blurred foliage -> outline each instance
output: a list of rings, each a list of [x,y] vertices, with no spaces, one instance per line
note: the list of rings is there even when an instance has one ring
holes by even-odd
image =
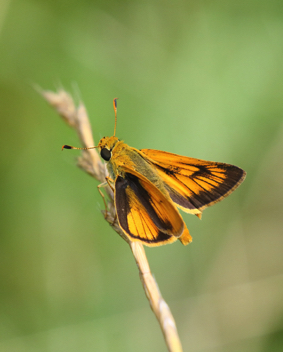
[[[139,280],[137,270],[128,246],[110,229],[99,211],[104,206],[96,188],[98,183],[75,167],[76,152],[60,152],[61,144],[79,145],[76,136],[34,90],[34,83],[51,90],[63,86],[84,102],[91,118],[95,140],[113,133],[114,121],[112,99],[119,96],[117,136],[136,148],[155,148],[203,159],[227,162],[240,166],[247,171],[247,179],[237,191],[223,202],[205,211],[202,220],[183,214],[194,240],[190,246],[184,248],[180,243],[147,250],[149,261],[164,297],[169,304],[175,317],[185,351],[212,352],[283,351],[283,262],[282,258],[283,166],[283,67],[282,62],[283,40],[283,4],[279,1],[152,1],[110,1],[0,0],[0,11],[1,199],[0,274],[0,350],[6,352],[61,351],[164,351],[166,347],[158,325],[150,309]]]

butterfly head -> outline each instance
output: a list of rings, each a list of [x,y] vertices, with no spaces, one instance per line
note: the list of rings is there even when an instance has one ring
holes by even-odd
[[[119,140],[117,137],[113,136],[111,137],[104,137],[99,141],[98,148],[99,148],[101,157],[106,161],[108,161],[111,159],[112,155],[112,151],[115,146],[119,141]]]

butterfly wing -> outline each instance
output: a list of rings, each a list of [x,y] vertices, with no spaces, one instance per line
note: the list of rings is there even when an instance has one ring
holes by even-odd
[[[149,159],[149,162],[155,166],[166,187],[173,202],[179,207],[186,212],[198,215],[200,217],[203,209],[218,202],[235,190],[243,181],[246,175],[245,171],[235,166],[223,163],[213,162],[181,156],[166,152],[148,149],[142,149],[141,153],[145,154],[145,159]]]
[[[177,209],[169,197],[165,195],[147,179],[142,175],[131,169],[131,173],[126,171],[122,176],[117,176],[115,183],[115,192],[114,194],[118,220],[121,227],[128,237],[133,241],[140,241],[149,246],[157,246],[163,244],[174,242],[180,236],[186,244],[190,242],[191,238],[185,225]]]

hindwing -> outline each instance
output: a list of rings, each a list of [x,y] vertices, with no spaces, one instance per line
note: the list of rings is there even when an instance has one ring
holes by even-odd
[[[182,219],[177,209],[169,197],[165,195],[148,180],[137,172],[133,173],[126,172],[123,176],[117,176],[115,183],[115,204],[119,223],[121,227],[126,234],[132,241],[137,240],[142,241],[145,245],[153,246],[173,242],[185,232],[189,242],[190,235],[184,231],[186,228]]]

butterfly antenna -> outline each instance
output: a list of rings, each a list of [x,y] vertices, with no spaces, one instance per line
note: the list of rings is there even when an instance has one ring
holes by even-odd
[[[117,117],[117,99],[119,98],[114,98],[113,103],[114,110],[115,116],[115,122],[114,131],[114,135],[113,135],[114,137],[116,133]]]
[[[62,152],[64,148],[65,149],[73,149],[82,150],[86,150],[91,149],[98,148],[98,146],[88,147],[81,148],[68,145],[63,145],[62,148]]]

